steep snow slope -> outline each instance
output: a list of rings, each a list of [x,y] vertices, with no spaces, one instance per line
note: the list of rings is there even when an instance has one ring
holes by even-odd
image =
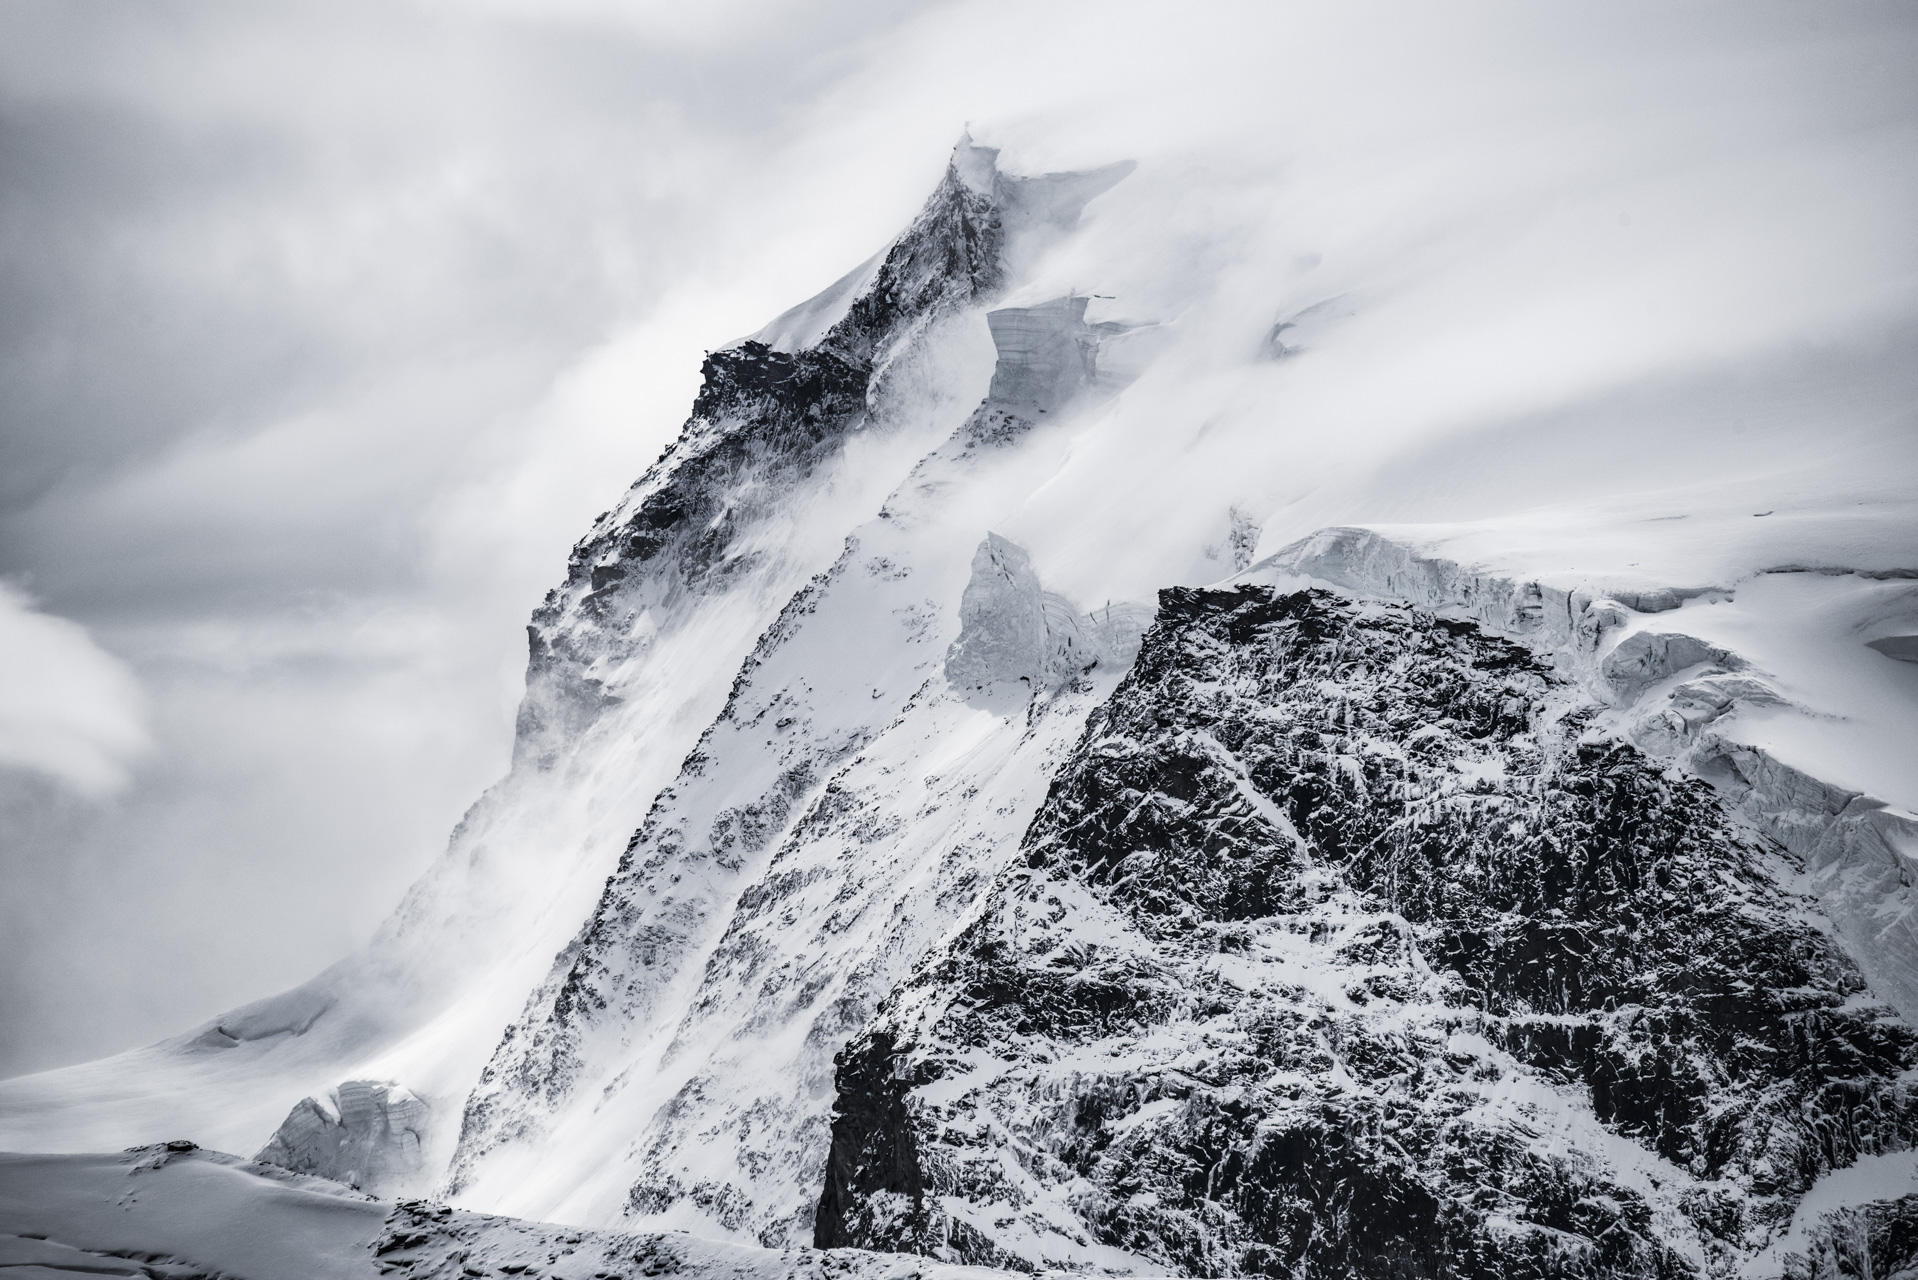
[[[448,1190],[470,1204],[601,1221],[620,1213],[780,1244],[809,1239],[824,1149],[832,1054],[910,964],[945,931],[1016,838],[1054,759],[1135,646],[1142,611],[1106,605],[1096,619],[1044,591],[1021,550],[993,534],[971,551],[979,527],[1014,509],[1054,470],[1068,438],[1030,403],[990,399],[917,467],[876,518],[850,535],[840,559],[793,600],[744,666],[727,706],[636,834],[589,922],[509,1031],[470,1101]],[[1000,359],[1001,383],[1021,354]]]

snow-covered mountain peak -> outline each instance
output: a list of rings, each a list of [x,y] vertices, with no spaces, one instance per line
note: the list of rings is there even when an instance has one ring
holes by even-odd
[[[957,286],[969,297],[982,297],[1006,285],[1017,285],[1038,259],[1074,227],[1087,204],[1133,171],[1133,163],[1119,162],[1088,171],[1025,176],[1000,172],[997,148],[976,146],[962,135],[943,178],[911,226],[889,246],[816,296],[784,313],[733,348],[756,342],[786,354],[821,347],[857,362],[870,359],[892,339],[891,326],[912,322],[938,310],[940,295]]]
[[[754,335],[711,352],[684,432],[579,543],[533,620],[512,772],[482,797],[370,947],[302,987],[133,1055],[0,1086],[0,1124],[16,1146],[126,1146],[157,1125],[299,1168],[493,1211],[755,1244],[913,1250],[952,1262],[1145,1274],[1424,1274],[1435,1257],[1499,1275],[1725,1275],[1908,1212],[1860,1205],[1848,1177],[1918,1143],[1918,828],[1909,764],[1889,749],[1918,731],[1918,668],[1894,652],[1918,628],[1909,455],[1884,377],[1830,404],[1856,447],[1842,459],[1773,423],[1761,466],[1728,451],[1698,407],[1731,396],[1755,415],[1818,407],[1843,363],[1536,393],[1430,323],[1469,263],[1433,263],[1433,236],[1327,259],[1260,205],[1258,222],[1217,188],[1193,197],[1194,169],[1127,165],[1019,177],[967,136],[913,222],[873,258]]]

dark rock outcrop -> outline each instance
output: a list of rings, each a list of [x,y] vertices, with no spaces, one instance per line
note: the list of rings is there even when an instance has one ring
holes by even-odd
[[[1591,708],[1523,647],[1412,608],[1252,589],[1167,591],[1135,667],[1088,728],[977,918],[898,993],[840,1059],[833,1141],[815,1243],[897,1249],[988,1265],[1153,1267],[1198,1276],[1659,1276],[1735,1272],[1787,1227],[1796,1201],[1824,1173],[1918,1140],[1918,1043],[1820,927],[1815,908],[1780,883],[1792,868],[1730,816],[1714,791],[1588,729]]]
[[[878,366],[914,329],[996,290],[1002,278],[1002,223],[993,194],[972,189],[953,168],[913,224],[889,250],[870,284],[813,348],[785,352],[751,339],[707,356],[691,419],[679,438],[634,486],[635,499],[602,519],[573,550],[565,583],[550,593],[529,626],[528,687],[516,732],[516,759],[537,762],[576,742],[610,697],[594,673],[624,648],[622,633],[638,608],[723,589],[761,553],[741,549],[742,534],[838,452],[846,436],[865,427]]]

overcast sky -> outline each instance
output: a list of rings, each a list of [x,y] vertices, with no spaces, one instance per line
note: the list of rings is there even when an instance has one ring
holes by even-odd
[[[527,612],[561,572],[569,543],[655,456],[691,403],[700,355],[820,286],[889,235],[935,178],[958,122],[886,159],[854,198],[797,230],[779,174],[803,142],[804,115],[912,6],[843,4],[806,14],[697,5],[704,27],[627,9],[406,4],[9,4],[0,17],[0,577],[0,1070],[11,1074],[141,1043],[308,976],[364,938],[507,759]]]
[[[1910,5],[1476,6],[762,3],[191,3],[5,2],[0,8],[0,893],[0,1075],[52,1066],[145,1042],[305,978],[364,939],[508,757],[528,611],[563,570],[566,549],[679,429],[704,351],[752,329],[867,257],[912,215],[965,124],[1017,145],[1031,168],[1180,155],[1210,175],[1168,219],[1209,228],[1195,254],[1227,253],[1269,209],[1319,219],[1326,240],[1410,234],[1393,202],[1432,204],[1498,238],[1488,209],[1623,216],[1590,191],[1621,176],[1692,203],[1697,227],[1760,200],[1782,208],[1762,254],[1847,283],[1854,311],[1874,280],[1871,234],[1908,216],[1917,72]],[[1302,171],[1349,183],[1344,200],[1286,204]],[[1792,310],[1789,288],[1740,310]]]

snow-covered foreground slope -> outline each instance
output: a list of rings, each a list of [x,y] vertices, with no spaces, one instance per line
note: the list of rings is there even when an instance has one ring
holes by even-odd
[[[1470,266],[1355,254],[1318,260],[1261,230],[1230,261],[1195,251],[1189,171],[1127,166],[1016,179],[968,140],[911,228],[828,291],[712,356],[683,437],[575,549],[565,580],[536,613],[512,774],[483,798],[371,948],[299,989],[123,1057],[0,1084],[0,1146],[95,1150],[181,1134],[385,1192],[434,1193],[465,1209],[759,1244],[906,1248],[958,1261],[1191,1274],[1735,1274],[1907,1258],[1913,1203],[1897,1174],[1918,1136],[1918,821],[1918,476],[1912,366],[1894,340],[1806,351],[1754,328],[1681,365],[1575,366],[1558,392],[1459,343],[1405,346]]]
[[[681,1235],[597,1232],[462,1212],[422,1202],[384,1202],[335,1183],[175,1142],[109,1155],[0,1155],[0,1272],[20,1280],[48,1280],[79,1275],[136,1277],[142,1280],[365,1280],[392,1273],[433,1280],[509,1275],[581,1280],[662,1275],[752,1277],[756,1280],[824,1280],[828,1276],[881,1280],[990,1280],[999,1272],[927,1264],[923,1258],[881,1255],[831,1259],[812,1250],[771,1251],[718,1244]]]

